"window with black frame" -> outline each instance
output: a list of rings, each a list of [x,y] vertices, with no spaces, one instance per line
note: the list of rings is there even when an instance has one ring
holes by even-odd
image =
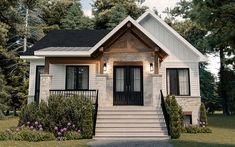
[[[66,89],[69,90],[88,90],[89,88],[89,67],[87,66],[67,66],[66,69]]]
[[[190,94],[190,88],[189,73],[189,69],[169,69],[171,68],[167,69],[167,88],[168,94],[172,95],[181,96],[189,96]]]

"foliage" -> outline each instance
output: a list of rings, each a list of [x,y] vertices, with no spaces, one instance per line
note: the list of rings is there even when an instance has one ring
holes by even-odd
[[[101,29],[105,29],[109,28],[110,29],[117,25],[121,21],[127,16],[129,15],[135,19],[137,18],[145,11],[146,7],[138,7],[134,0],[100,0],[95,2],[93,6],[93,14],[95,17],[95,24],[96,28]]]
[[[13,135],[13,139],[19,141],[28,141],[32,142],[31,141],[35,142],[40,141],[44,141],[55,140],[55,135],[54,137],[53,133],[46,132],[40,131],[35,131],[28,129],[24,129],[20,130],[19,132],[17,132]]]
[[[67,140],[79,140],[81,137],[80,133],[75,131],[69,131],[65,133],[64,136]]]
[[[169,94],[166,98],[165,102],[166,106],[167,113],[169,114],[169,124],[170,134],[172,139],[176,139],[180,137],[181,133],[181,130],[183,126],[182,125],[182,117],[183,117],[181,112],[182,112],[179,105],[178,104],[175,98],[175,96],[169,96]]]
[[[200,121],[199,119],[201,127],[209,126],[208,125],[208,121],[207,117],[206,110],[204,103],[202,103],[200,107]]]
[[[55,96],[53,95],[49,97],[48,101],[48,105],[44,102],[42,101],[38,106],[34,103],[29,104],[23,107],[21,111],[19,124],[31,124],[36,121],[37,122],[41,124],[42,124],[44,130],[52,132],[54,132],[57,137],[61,140],[62,139],[63,141],[64,134],[68,131],[75,131],[80,132],[81,130],[81,134],[83,138],[91,138],[92,136],[93,126],[92,113],[93,109],[91,100],[83,96],[75,96],[64,99],[62,96]]]
[[[0,141],[10,140],[12,137],[12,135],[4,131],[1,131],[0,134]]]
[[[206,127],[201,127],[194,125],[189,125],[191,126],[184,127],[183,131],[184,129],[184,133],[190,133],[194,134],[199,133],[212,133],[212,130],[210,128]]]
[[[226,69],[229,65],[234,66],[235,58],[235,48],[234,50],[235,44],[234,40],[235,34],[235,28],[234,30],[235,22],[233,16],[234,16],[235,4],[234,0],[227,0],[223,1],[217,0],[212,1],[210,0],[201,1],[195,0],[191,1],[181,0],[177,5],[171,12],[172,16],[177,16],[181,15],[185,18],[189,18],[192,21],[197,24],[202,28],[206,30],[206,35],[204,35],[202,42],[207,53],[218,53],[220,60],[219,83],[219,95],[223,102],[223,111],[225,115],[230,115],[229,104],[230,99],[227,94],[230,90],[226,88]]]

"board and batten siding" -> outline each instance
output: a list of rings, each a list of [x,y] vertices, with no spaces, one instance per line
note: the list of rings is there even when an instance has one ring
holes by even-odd
[[[199,59],[199,57],[180,40],[173,34],[164,26],[153,17],[154,16],[148,15],[140,22],[139,22],[141,26],[142,26],[158,40],[168,48],[170,52],[170,55],[166,58],[168,58],[168,61],[198,61]]]
[[[66,66],[70,66],[71,65],[57,64],[50,64],[49,69],[49,74],[52,75],[52,82],[51,89],[59,90],[62,89],[62,90],[65,89],[66,79]],[[96,89],[96,84],[95,80],[96,78],[96,65],[94,64],[73,64],[73,66],[89,66],[89,89]]]

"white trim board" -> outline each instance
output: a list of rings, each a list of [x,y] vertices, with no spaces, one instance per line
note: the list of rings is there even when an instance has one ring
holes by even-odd
[[[152,11],[152,10],[149,9],[137,19],[138,24],[139,23],[145,18],[149,15],[150,15],[156,19],[161,24],[171,33],[184,44],[195,53],[195,54],[199,56],[200,62],[205,62],[207,61],[207,57],[205,56],[193,46],[185,39],[178,33],[165,22]]]

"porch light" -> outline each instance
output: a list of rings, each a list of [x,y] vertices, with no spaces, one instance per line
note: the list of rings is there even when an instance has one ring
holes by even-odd
[[[107,70],[107,64],[105,62],[103,66],[103,71],[106,72]]]
[[[152,73],[153,69],[153,63],[150,63],[150,70]]]

